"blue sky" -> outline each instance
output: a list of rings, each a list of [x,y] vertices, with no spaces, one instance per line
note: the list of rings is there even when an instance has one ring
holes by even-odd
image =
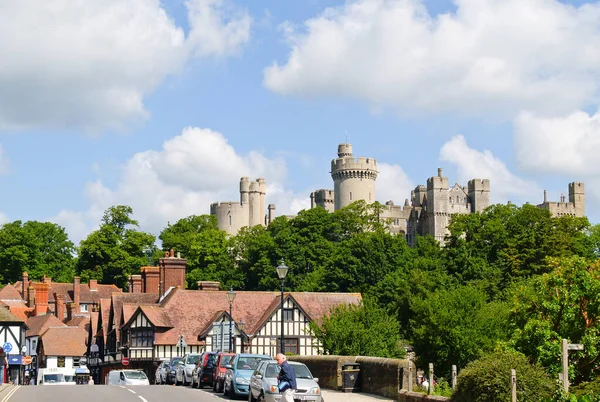
[[[600,172],[595,163],[600,147],[600,117],[597,113],[600,84],[600,6],[599,2],[540,0],[427,0],[282,1],[174,0],[112,0],[74,4],[66,0],[26,1],[0,3],[0,53],[10,56],[0,66],[0,181],[4,189],[0,204],[0,221],[47,220],[62,224],[76,243],[97,227],[104,210],[114,204],[130,204],[143,229],[158,234],[168,223],[189,215],[208,213],[210,202],[236,200],[240,176],[264,177],[268,185],[267,202],[277,204],[277,214],[292,214],[309,205],[309,192],[319,188],[333,188],[328,165],[347,135],[356,155],[377,158],[381,172],[377,184],[377,199],[399,203],[410,196],[410,190],[443,167],[452,185],[476,177],[490,177],[494,202],[539,203],[545,188],[556,202],[570,181],[585,181],[589,217],[595,224],[599,220]]]

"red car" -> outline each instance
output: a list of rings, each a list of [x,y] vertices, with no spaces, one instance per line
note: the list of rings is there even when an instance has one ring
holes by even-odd
[[[218,392],[223,392],[224,384],[225,373],[227,369],[223,367],[229,363],[234,353],[218,352],[217,357],[213,374],[213,391]]]

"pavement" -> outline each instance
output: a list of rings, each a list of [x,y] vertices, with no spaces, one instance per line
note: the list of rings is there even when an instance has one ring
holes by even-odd
[[[373,394],[363,393],[348,393],[340,391],[327,389],[321,389],[323,400],[323,402],[396,402],[396,400]]]
[[[6,383],[2,383],[4,384],[0,384],[0,394],[4,394],[7,389],[14,387],[14,385]]]

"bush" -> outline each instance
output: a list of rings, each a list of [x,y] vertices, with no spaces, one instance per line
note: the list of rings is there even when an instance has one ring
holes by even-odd
[[[536,402],[552,396],[557,386],[556,384],[541,367],[531,364],[523,354],[512,351],[493,352],[470,363],[459,373],[457,381],[457,388],[452,397],[452,401],[459,402],[494,402],[511,400],[511,388],[510,383],[511,369],[516,369],[517,387],[517,401],[522,402]]]
[[[590,402],[595,402],[600,401],[600,377],[598,377],[592,381],[580,384],[576,386],[570,387],[571,394],[575,395],[583,400],[583,397],[587,397]]]

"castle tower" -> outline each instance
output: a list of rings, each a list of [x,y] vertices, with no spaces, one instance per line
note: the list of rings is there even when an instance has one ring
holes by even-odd
[[[575,217],[585,217],[585,201],[584,182],[572,182],[568,184],[569,198],[569,202],[574,204],[575,212]]]
[[[485,210],[490,204],[490,183],[489,179],[473,179],[468,182],[468,195],[471,205],[471,212],[481,212]]]
[[[355,160],[352,153],[352,144],[339,144],[338,149],[338,158],[331,161],[331,175],[334,182],[334,210],[339,210],[358,200],[363,200],[367,203],[371,203],[375,201],[375,183],[377,176],[377,163],[375,159],[360,157]]]
[[[437,240],[443,244],[447,226],[449,222],[450,214],[448,210],[449,201],[448,194],[449,189],[448,178],[443,176],[443,170],[438,167],[438,175],[431,177],[427,180],[427,204],[428,228],[427,233],[434,236]]]
[[[265,178],[260,178],[250,183],[249,200],[249,222],[248,226],[252,227],[256,225],[264,225],[265,201],[266,187]]]
[[[250,182],[248,177],[241,177],[240,182],[240,204],[245,205],[249,203]]]

